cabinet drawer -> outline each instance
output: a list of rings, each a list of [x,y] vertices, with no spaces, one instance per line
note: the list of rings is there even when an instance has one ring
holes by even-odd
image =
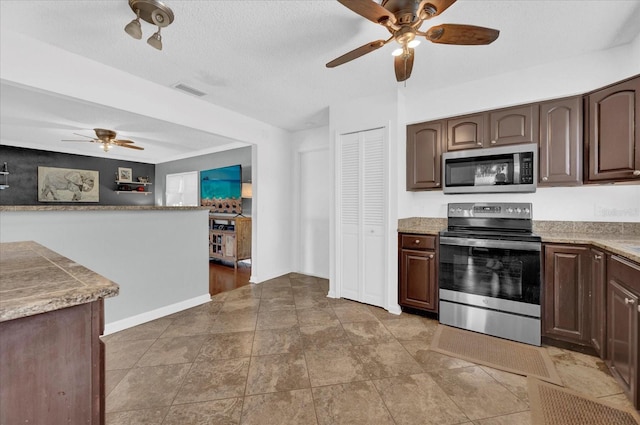
[[[417,249],[421,250],[428,249],[435,249],[435,241],[436,237],[427,235],[405,234],[401,234],[401,249]]]

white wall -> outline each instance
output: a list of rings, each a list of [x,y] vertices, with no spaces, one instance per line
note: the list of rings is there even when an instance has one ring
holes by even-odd
[[[106,333],[109,333],[209,301],[208,230],[208,210],[121,211],[109,210],[105,211],[40,211],[0,212],[0,242],[32,240],[88,268],[120,285],[120,295],[105,300]]]
[[[294,165],[292,177],[294,209],[293,242],[294,270],[298,272],[324,278],[330,278],[330,246],[329,242],[330,214],[332,203],[333,186],[332,163],[329,148],[329,126],[294,132],[292,145]]]
[[[186,96],[168,87],[163,87],[140,78],[2,28],[0,40],[0,74],[4,80],[18,84],[91,102],[193,128],[235,140],[255,145],[256,159],[252,160],[254,200],[252,213],[254,221],[259,220],[256,226],[257,232],[254,236],[254,257],[259,260],[252,263],[253,280],[259,282],[291,271],[291,217],[292,203],[290,194],[291,162],[290,133],[284,130],[190,96]]]
[[[455,87],[428,90],[402,89],[405,99],[403,125],[519,104],[586,93],[593,90],[640,73],[640,36],[632,44],[512,73],[497,75],[492,78],[474,81]],[[491,201],[508,201],[533,202],[535,220],[618,221],[640,222],[640,187],[636,185],[607,185],[572,188],[539,188],[535,194],[502,195],[498,194],[474,195],[444,195],[441,191],[423,192],[406,192],[404,180],[399,180],[398,195],[398,217],[426,216],[431,217],[446,217],[446,204],[450,202]],[[406,146],[404,134],[398,142],[399,151],[397,161],[398,175],[404,177]]]

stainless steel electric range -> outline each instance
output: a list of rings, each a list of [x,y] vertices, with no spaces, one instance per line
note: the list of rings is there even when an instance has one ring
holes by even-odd
[[[532,233],[532,203],[449,203],[448,208],[448,228],[440,233],[439,252],[439,320],[444,324],[538,346],[541,342],[541,238]]]

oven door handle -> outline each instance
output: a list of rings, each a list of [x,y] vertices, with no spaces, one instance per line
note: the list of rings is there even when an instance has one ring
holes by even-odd
[[[463,238],[451,237],[440,237],[440,245],[445,245],[469,247],[491,248],[504,249],[508,249],[524,251],[532,251],[541,252],[541,242],[517,241],[486,239]]]

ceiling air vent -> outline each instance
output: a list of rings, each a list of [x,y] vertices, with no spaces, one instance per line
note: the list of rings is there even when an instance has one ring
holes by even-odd
[[[208,94],[201,91],[187,85],[183,83],[179,83],[173,86],[173,87],[177,89],[196,96],[201,97],[205,96]]]

